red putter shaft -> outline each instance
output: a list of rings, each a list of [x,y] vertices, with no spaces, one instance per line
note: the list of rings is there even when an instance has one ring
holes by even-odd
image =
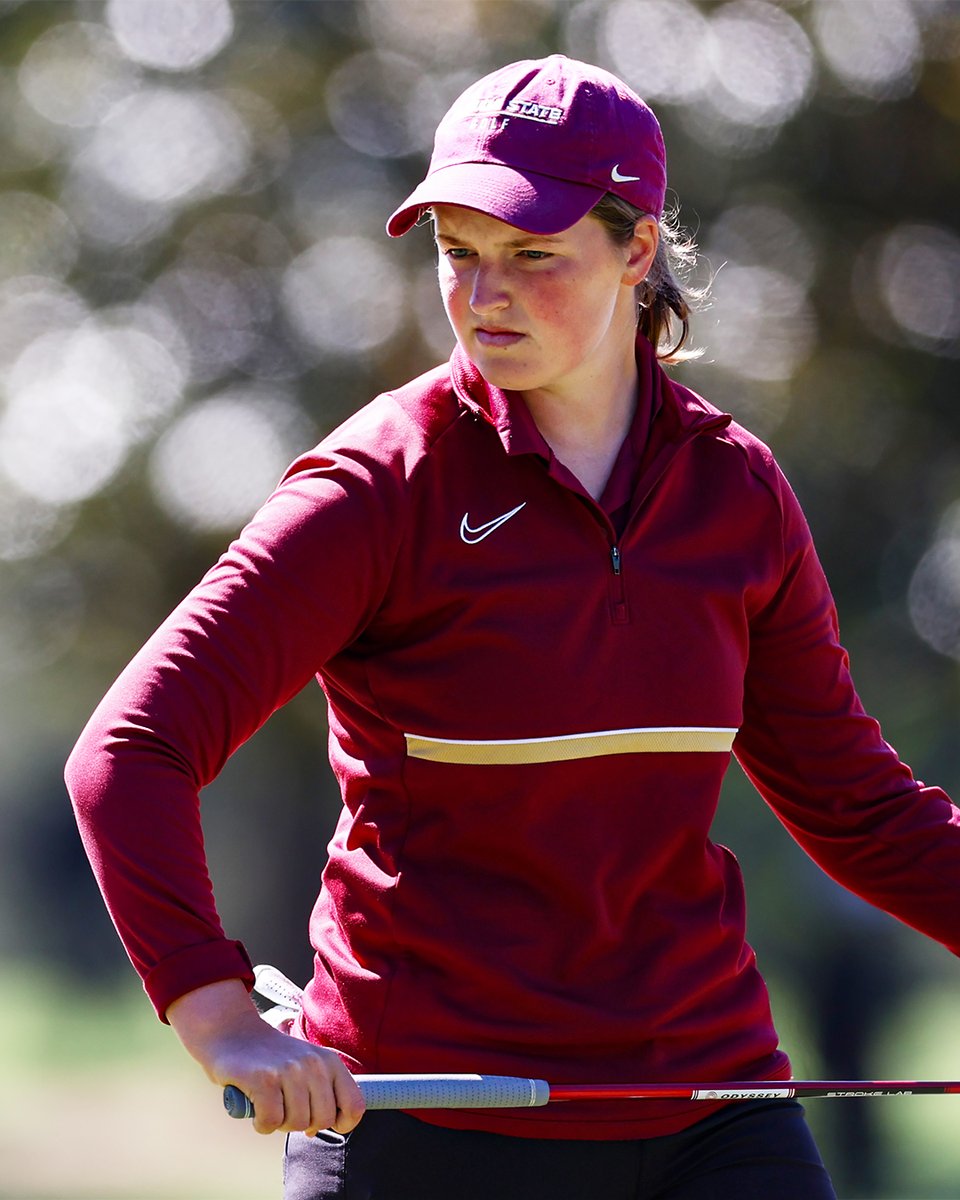
[[[782,1080],[778,1081],[735,1081],[712,1084],[575,1084],[550,1085],[549,1102],[596,1100],[664,1099],[715,1100],[809,1097],[852,1097],[937,1094],[960,1094],[960,1081]]]

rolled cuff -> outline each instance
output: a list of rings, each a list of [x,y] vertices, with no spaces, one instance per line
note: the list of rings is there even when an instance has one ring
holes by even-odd
[[[239,978],[250,991],[255,980],[251,959],[242,943],[225,939],[194,945],[169,956],[155,966],[144,978],[144,988],[162,1021],[167,1023],[166,1010],[176,999],[200,987],[226,979]]]

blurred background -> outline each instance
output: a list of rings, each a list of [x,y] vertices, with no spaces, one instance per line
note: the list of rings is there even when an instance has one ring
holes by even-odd
[[[704,357],[676,374],[770,442],[801,497],[834,588],[861,695],[917,775],[960,796],[960,10],[955,0],[313,0],[0,0],[0,1062],[0,1197],[207,1200],[277,1195],[281,1144],[232,1125],[213,1090],[151,1011],[113,933],[80,847],[61,780],[62,763],[88,714],[126,660],[227,544],[295,455],[371,397],[446,358],[453,342],[436,297],[428,232],[388,242],[384,220],[422,173],[436,122],[461,88],[499,64],[558,51],[612,68],[654,104],[665,129],[673,200],[704,251],[702,278],[715,274],[711,301],[693,327]],[[801,855],[733,767],[716,831],[740,856],[752,901],[751,933],[798,1076],[960,1077],[960,973],[953,957],[838,890]],[[305,926],[338,804],[325,759],[325,717],[318,688],[309,688],[244,747],[204,797],[210,856],[227,932],[301,981],[311,970]],[[960,1195],[960,1098],[812,1101],[807,1108],[844,1197],[919,1199]]]

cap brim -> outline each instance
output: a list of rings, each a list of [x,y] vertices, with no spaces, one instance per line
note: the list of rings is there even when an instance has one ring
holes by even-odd
[[[605,194],[603,190],[589,185],[573,183],[495,163],[459,163],[431,172],[391,216],[386,227],[389,236],[400,237],[415,225],[424,209],[437,204],[457,205],[479,211],[530,233],[550,235],[562,232],[584,217]]]

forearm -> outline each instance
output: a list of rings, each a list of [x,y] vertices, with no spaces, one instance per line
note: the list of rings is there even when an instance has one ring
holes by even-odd
[[[104,899],[128,955],[161,1017],[172,999],[201,985],[235,976],[252,985],[252,966],[241,944],[225,938],[215,904],[204,852],[197,783],[172,751],[146,729],[147,719],[113,691],[86,727],[67,764],[66,779],[81,836]]]
[[[743,723],[733,748],[750,778],[802,848],[837,881],[871,903],[960,953],[960,920],[956,901],[960,876],[960,813],[940,789],[921,785],[883,737],[879,724],[863,710],[851,677],[846,653],[839,641],[836,618],[827,584],[810,546],[801,540],[785,574],[785,583],[752,634],[751,655],[745,682]]]
[[[957,903],[960,890],[960,813],[940,789],[917,783],[892,751],[877,739],[874,755],[862,754],[862,772],[855,782],[808,777],[775,777],[755,762],[743,764],[798,844],[837,882],[870,903],[944,945],[951,953],[960,954],[960,920]],[[890,766],[884,771],[877,763],[886,756]]]

